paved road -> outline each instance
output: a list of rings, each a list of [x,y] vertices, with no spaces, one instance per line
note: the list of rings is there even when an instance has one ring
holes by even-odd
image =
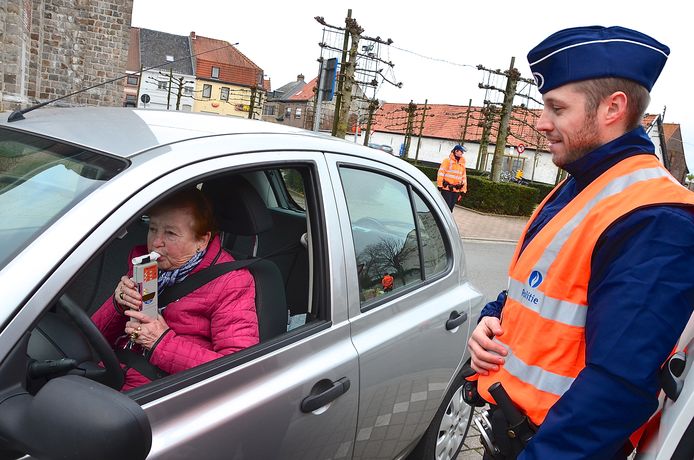
[[[507,268],[515,248],[515,244],[509,242],[489,241],[470,239],[463,239],[468,275],[471,281],[485,296],[487,301],[495,299],[499,292],[506,286]],[[472,427],[458,456],[458,460],[478,460],[482,458],[483,449],[479,440],[479,432]]]

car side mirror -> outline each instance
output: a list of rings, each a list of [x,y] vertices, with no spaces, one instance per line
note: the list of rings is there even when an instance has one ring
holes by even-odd
[[[49,381],[33,396],[17,386],[13,390],[0,395],[0,448],[14,450],[39,458],[81,459],[94,458],[119,460],[126,459],[145,459],[151,449],[152,435],[150,423],[142,407],[125,395],[99,383],[74,375],[67,375]]]

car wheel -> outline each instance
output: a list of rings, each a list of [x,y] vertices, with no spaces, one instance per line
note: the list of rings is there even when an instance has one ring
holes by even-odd
[[[417,446],[407,459],[412,460],[450,460],[455,459],[462,446],[469,429],[474,412],[472,407],[463,401],[463,387],[465,380],[461,372],[456,378],[450,388],[430,425]]]

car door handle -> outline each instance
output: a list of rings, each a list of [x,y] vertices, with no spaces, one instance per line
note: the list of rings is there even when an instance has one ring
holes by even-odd
[[[334,382],[327,380],[322,380],[315,385],[312,390],[312,394],[303,399],[301,403],[301,411],[305,413],[310,413],[326,405],[348,391],[351,385],[350,381],[347,377],[343,377]]]
[[[446,322],[446,329],[451,330],[461,325],[467,320],[468,316],[466,312],[460,313],[460,314],[455,310],[451,312],[448,320]]]

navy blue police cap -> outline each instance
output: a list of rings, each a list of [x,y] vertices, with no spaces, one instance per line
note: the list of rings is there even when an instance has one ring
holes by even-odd
[[[640,32],[619,26],[609,27],[590,26],[564,29],[549,36],[529,52],[527,56],[530,67],[541,94],[568,83],[591,79],[609,77],[623,78],[635,81],[650,91],[665,65],[670,49],[654,39]]]
[[[458,151],[465,152],[467,151],[466,147],[463,146],[459,144],[453,147],[452,151]]]

